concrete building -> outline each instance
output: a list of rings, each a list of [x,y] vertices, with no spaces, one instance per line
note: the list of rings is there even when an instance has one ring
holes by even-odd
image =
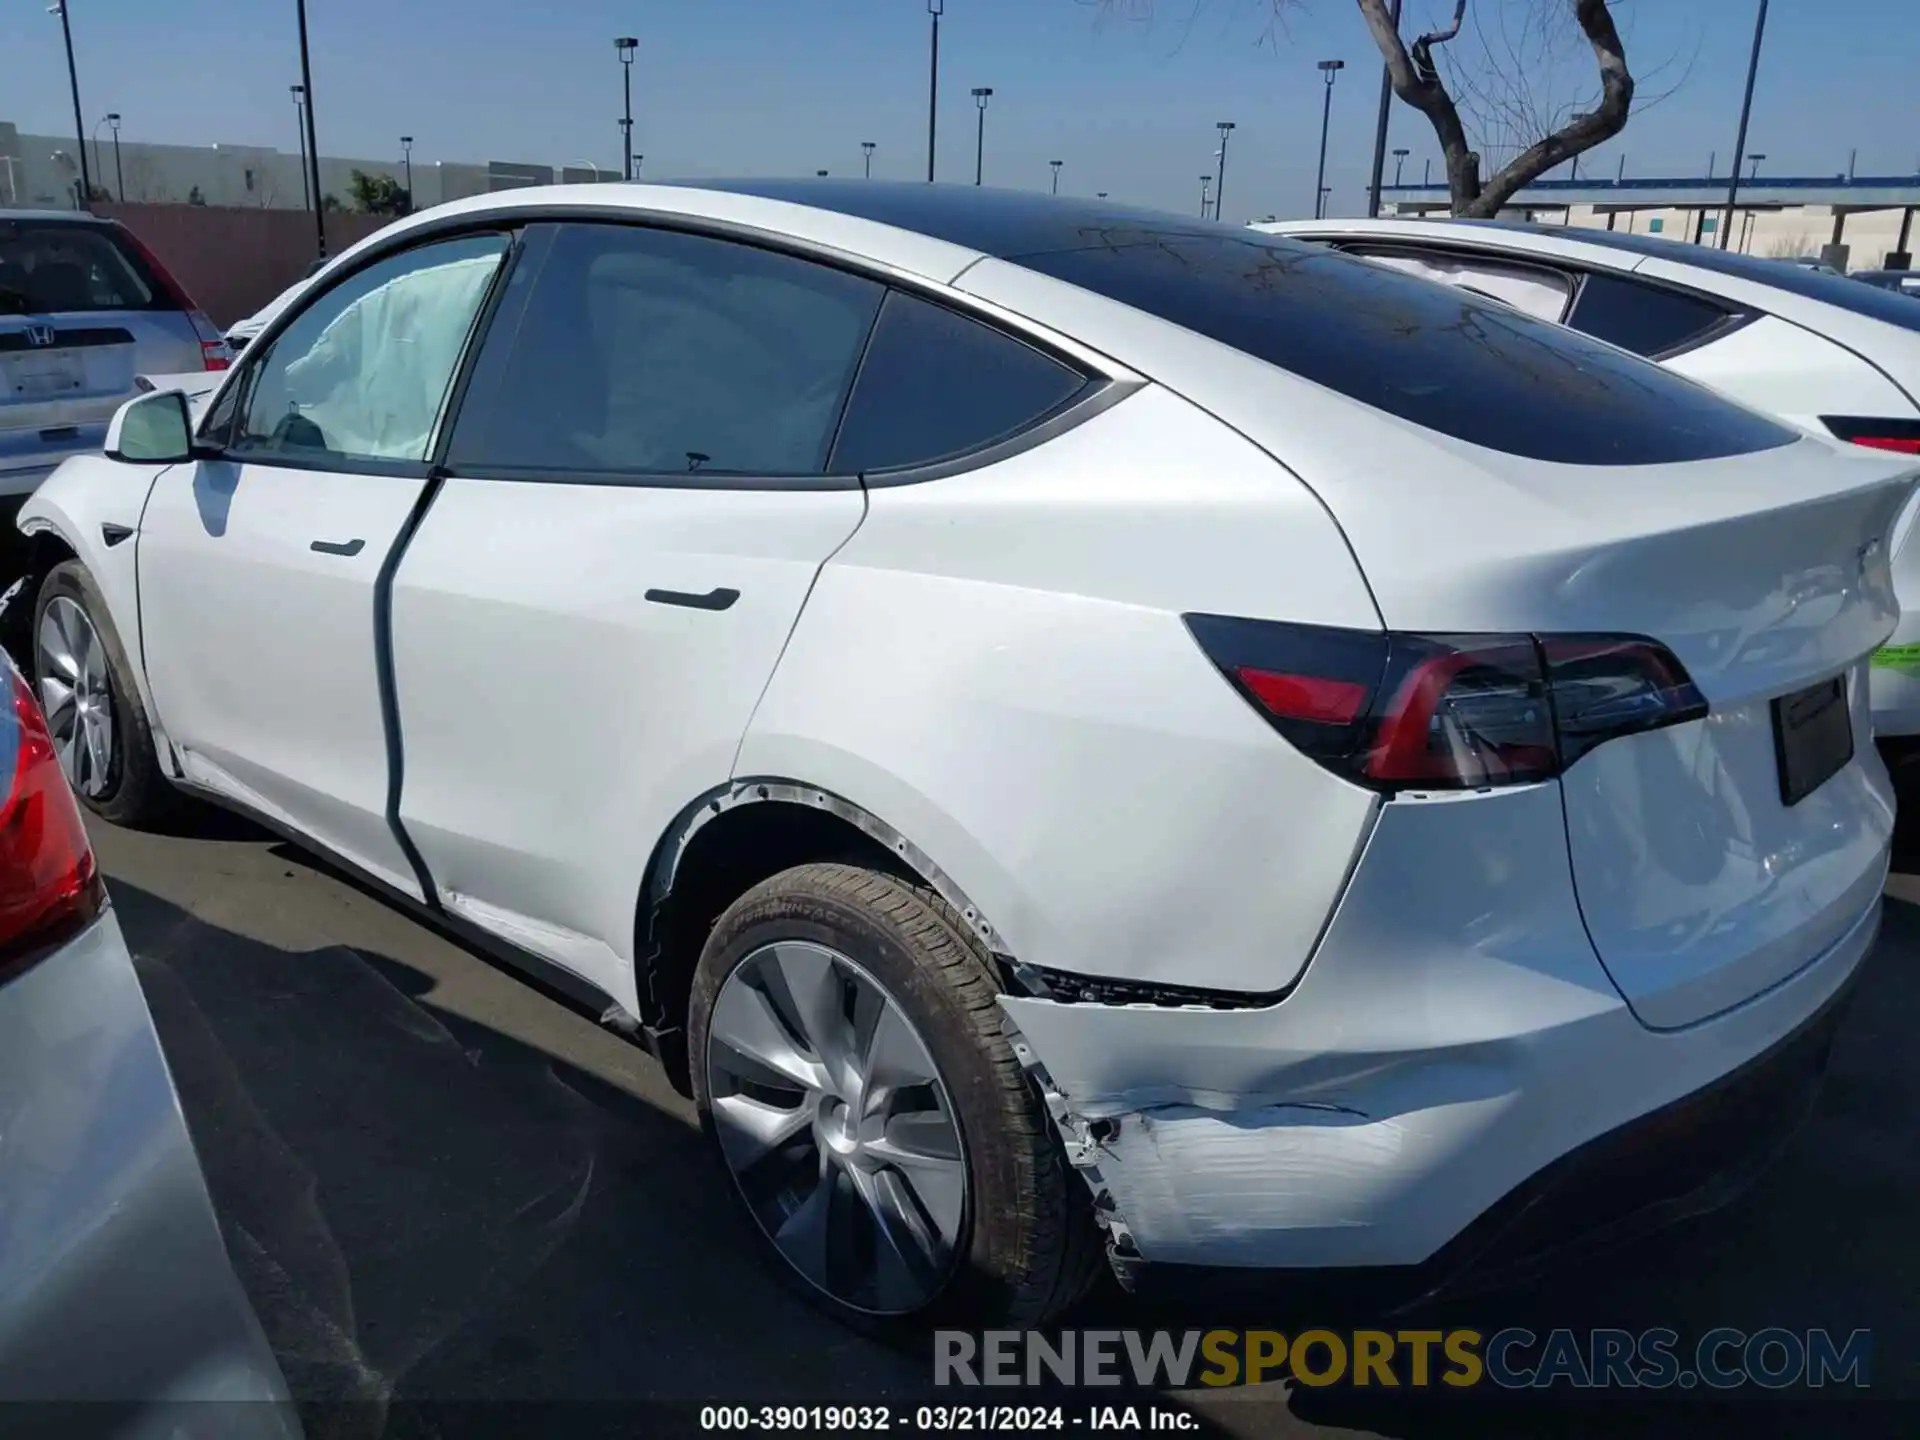
[[[1915,210],[1920,208],[1920,176],[1878,177],[1760,177],[1740,185],[1726,248],[1773,258],[1823,257],[1841,269],[1909,268]],[[1522,189],[1502,212],[1502,217],[1654,234],[1718,245],[1726,207],[1728,179],[1620,179],[1541,180]],[[1400,185],[1383,186],[1382,209],[1401,214],[1446,214],[1450,201],[1444,185]]]
[[[183,146],[122,139],[116,151],[111,132],[102,127],[98,136],[89,137],[87,158],[95,186],[128,203],[202,203],[213,206],[303,209],[309,204],[300,155],[268,147],[235,145]],[[0,121],[0,207],[63,208],[75,204],[81,170],[73,137],[25,134],[10,122]],[[457,198],[528,185],[618,179],[620,173],[586,164],[556,166],[499,161],[468,163],[415,161],[412,167],[415,208],[425,208]],[[349,207],[352,172],[356,170],[406,183],[407,169],[401,158],[361,159],[321,155],[319,167],[322,193]]]

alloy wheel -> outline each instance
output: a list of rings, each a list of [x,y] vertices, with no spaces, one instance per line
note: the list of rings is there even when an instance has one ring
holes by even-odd
[[[105,650],[99,635],[83,608],[67,596],[54,596],[43,611],[37,638],[40,698],[64,773],[75,791],[94,799],[103,794],[109,785],[115,742],[113,698]]]
[[[904,1010],[875,977],[842,954],[813,942],[781,941],[753,951],[728,975],[712,1008],[705,1059],[710,1109],[725,1159],[754,1218],[782,1256],[808,1282],[842,1304],[870,1314],[902,1314],[919,1308],[940,1293],[953,1269],[967,1216],[968,1186],[965,1150],[945,1084],[929,1050]]]

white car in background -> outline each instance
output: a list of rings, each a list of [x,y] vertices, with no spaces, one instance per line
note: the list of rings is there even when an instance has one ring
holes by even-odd
[[[1386,218],[1265,223],[1253,228],[1336,248],[1434,280],[1497,298],[1526,312],[1621,346],[1821,435],[1901,454],[1920,456],[1920,307],[1907,296],[1862,284],[1814,262],[1765,259],[1657,237],[1608,230],[1502,222]],[[1920,759],[1920,546],[1905,548],[1918,504],[1903,515],[1892,538],[1896,584],[1905,601],[1903,621],[1873,662],[1872,702],[1875,731],[1902,766]]]
[[[138,823],[182,789],[245,810],[643,1037],[693,1095],[759,1245],[801,1290],[848,1320],[1038,1324],[1076,1296],[1106,1246],[1123,1279],[1192,1268],[1409,1267],[1426,1276],[1716,1204],[1774,1152],[1811,1100],[1841,1004],[1878,928],[1895,806],[1867,721],[1867,662],[1897,619],[1885,540],[1917,481],[1913,460],[1821,441],[1576,332],[1293,240],[1067,197],[862,181],[562,187],[477,197],[398,222],[341,257],[248,347],[197,423],[176,391],[125,406],[105,457],[70,461],[29,503],[40,675],[60,667],[50,616],[91,635],[84,704],[56,712],[73,785],[98,814]]]
[[[237,354],[279,316],[301,293],[309,280],[328,264],[325,257],[314,259],[300,279],[277,295],[257,312],[229,326],[224,337],[232,352]]]

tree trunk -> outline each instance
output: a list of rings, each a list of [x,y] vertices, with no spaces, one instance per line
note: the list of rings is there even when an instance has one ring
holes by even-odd
[[[1520,189],[1549,170],[1621,133],[1627,123],[1635,88],[1607,0],[1541,0],[1545,3],[1571,3],[1576,21],[1593,50],[1601,78],[1601,99],[1592,111],[1576,114],[1483,181],[1480,155],[1471,149],[1455,101],[1435,69],[1418,69],[1389,14],[1386,0],[1355,0],[1387,67],[1392,87],[1401,100],[1424,114],[1435,131],[1443,155],[1455,217],[1490,218]],[[1425,48],[1452,39],[1467,0],[1459,0],[1454,31],[1423,37]]]

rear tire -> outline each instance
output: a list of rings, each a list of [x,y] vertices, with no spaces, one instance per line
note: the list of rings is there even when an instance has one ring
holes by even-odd
[[[887,874],[846,864],[808,864],[778,874],[744,894],[714,924],[694,976],[689,1016],[690,1070],[701,1124],[726,1167],[759,1249],[788,1285],[857,1330],[883,1333],[943,1324],[1026,1327],[1042,1325],[1082,1295],[1098,1270],[1101,1248],[1087,1187],[1068,1167],[1040,1102],[1003,1035],[990,956],[958,916],[932,892]],[[912,1270],[919,1290],[853,1275],[862,1254],[882,1254],[892,1231],[871,1217],[898,1213],[884,1203],[862,1206],[877,1172],[887,1185],[926,1185],[895,1205],[909,1214],[908,1237],[934,1234],[954,1204],[932,1190],[948,1176],[936,1168],[876,1161],[843,1129],[849,1103],[859,1124],[870,1094],[918,1097],[912,1115],[876,1121],[883,1136],[906,1135],[916,1147],[952,1119],[965,1188],[950,1241]],[[791,1073],[834,1074],[841,1043],[808,1035],[847,1017],[842,1039],[859,1036],[861,1016],[879,1013],[869,1037],[892,1025],[895,1045],[867,1045],[874,1083],[847,1102]],[[787,1228],[783,1249],[771,1234],[815,1202],[822,1205],[817,1253]],[[918,1057],[938,1071],[931,1084],[910,1084],[911,1063],[882,1058],[883,1048]],[[782,1074],[741,1058],[771,1033]],[[742,1118],[784,1138],[762,1150],[757,1135],[741,1141]],[[917,1041],[876,1008],[875,989],[894,1005]],[[851,1178],[822,1201],[837,1167]],[[854,1170],[878,1164],[859,1185]],[[773,1032],[753,1028],[771,1017]],[[887,1070],[902,1083],[882,1084]]]
[[[62,767],[80,800],[94,813],[115,824],[139,828],[162,818],[172,807],[176,794],[160,770],[153,734],[127,658],[106,605],[85,565],[75,559],[55,566],[41,583],[34,610],[32,649],[35,690],[61,753]]]

